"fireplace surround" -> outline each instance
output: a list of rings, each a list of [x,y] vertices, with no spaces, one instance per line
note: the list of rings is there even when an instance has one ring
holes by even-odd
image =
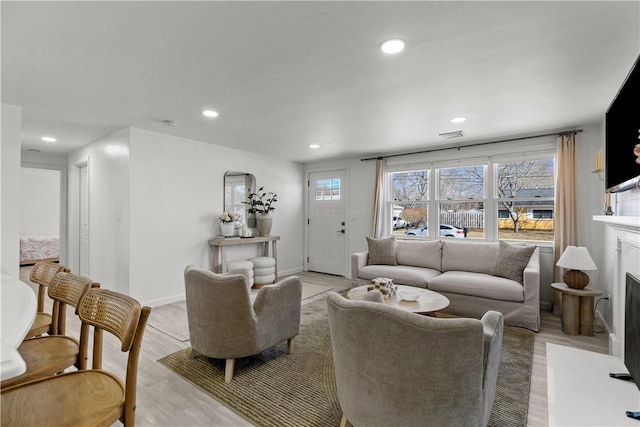
[[[605,327],[609,334],[609,354],[624,359],[624,339],[626,284],[626,274],[630,273],[636,276],[640,276],[640,229],[640,216],[593,216],[594,221],[605,223],[603,262],[605,267],[600,278],[607,288],[602,290],[604,295],[610,295],[611,315],[605,320]]]

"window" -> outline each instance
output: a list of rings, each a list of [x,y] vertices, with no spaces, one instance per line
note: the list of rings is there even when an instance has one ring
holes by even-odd
[[[505,155],[495,159],[487,157],[470,160],[468,165],[450,166],[452,162],[399,170],[392,170],[387,173],[389,188],[387,210],[388,231],[394,234],[435,238],[444,236],[493,240],[502,239],[540,241],[553,241],[555,182],[555,163],[553,151],[547,145],[543,152]]]
[[[532,209],[531,214],[531,218],[540,220],[545,219],[553,219],[553,210],[550,210]]]
[[[430,170],[424,169],[421,170],[394,172],[390,174],[391,199],[390,206],[392,212],[391,219],[391,230],[393,230],[393,234],[420,234],[415,231],[421,230],[427,226]]]
[[[340,200],[341,196],[341,178],[331,178],[333,179],[315,180],[315,200]]]
[[[486,173],[484,164],[460,167],[444,168],[438,169],[439,183],[439,212],[440,236],[453,237],[484,238],[485,182]],[[460,230],[464,230],[464,236],[460,233],[443,233],[443,226]]]
[[[554,199],[555,187],[554,160],[550,158],[496,163],[496,200],[498,211],[498,233],[500,239],[534,240],[553,241],[553,221],[547,221],[554,217]]]

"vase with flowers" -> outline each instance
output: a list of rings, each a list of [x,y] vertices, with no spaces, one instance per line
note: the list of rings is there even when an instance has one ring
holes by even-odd
[[[256,214],[256,223],[259,236],[269,236],[273,220],[270,213],[275,210],[274,202],[277,202],[277,194],[273,192],[268,192],[264,191],[264,187],[260,187],[256,192],[249,193],[247,196],[247,200],[243,203],[248,206],[247,211],[246,212]]]
[[[217,217],[219,221],[221,230],[221,234],[225,236],[233,236],[235,229],[235,222],[239,220],[240,216],[234,213],[230,212],[224,212]]]

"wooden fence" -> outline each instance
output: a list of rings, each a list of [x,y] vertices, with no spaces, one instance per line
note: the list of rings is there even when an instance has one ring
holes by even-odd
[[[484,213],[480,212],[440,212],[440,224],[446,224],[451,225],[460,228],[484,228]]]

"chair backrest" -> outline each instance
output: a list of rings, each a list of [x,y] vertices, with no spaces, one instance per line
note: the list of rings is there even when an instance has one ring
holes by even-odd
[[[125,426],[133,426],[135,422],[135,413],[138,363],[141,343],[148,318],[151,311],[150,307],[142,307],[138,301],[126,295],[104,289],[94,288],[88,290],[81,299],[77,309],[78,314],[82,322],[80,342],[80,358],[86,360],[90,328],[94,327],[93,360],[93,369],[101,369],[102,359],[102,332],[106,331],[117,337],[121,343],[121,352],[129,352],[128,357],[125,382],[125,405],[121,419]]]
[[[239,348],[245,346],[255,347],[257,319],[251,302],[249,289],[245,277],[241,274],[217,274],[210,271],[192,266],[188,266],[185,270],[185,287],[187,311],[190,339],[193,349],[200,353],[214,357],[227,358],[225,354],[235,354]]]
[[[482,422],[484,409],[483,388],[484,363],[483,358],[483,324],[477,319],[441,319],[416,314],[376,302],[348,300],[335,293],[330,293],[327,300],[334,359],[334,367],[339,401],[345,415],[352,424],[373,426],[398,425],[406,426],[441,425],[472,426]]]
[[[44,303],[45,289],[58,272],[70,272],[70,269],[66,266],[50,262],[36,262],[32,268],[30,274],[30,281],[39,285],[38,292],[37,312],[44,312]]]
[[[100,287],[100,285],[88,278],[65,272],[59,272],[54,276],[49,285],[48,290],[48,295],[53,301],[52,325],[51,332],[54,335],[64,335],[66,331],[66,304],[77,308],[81,298],[88,289]]]

